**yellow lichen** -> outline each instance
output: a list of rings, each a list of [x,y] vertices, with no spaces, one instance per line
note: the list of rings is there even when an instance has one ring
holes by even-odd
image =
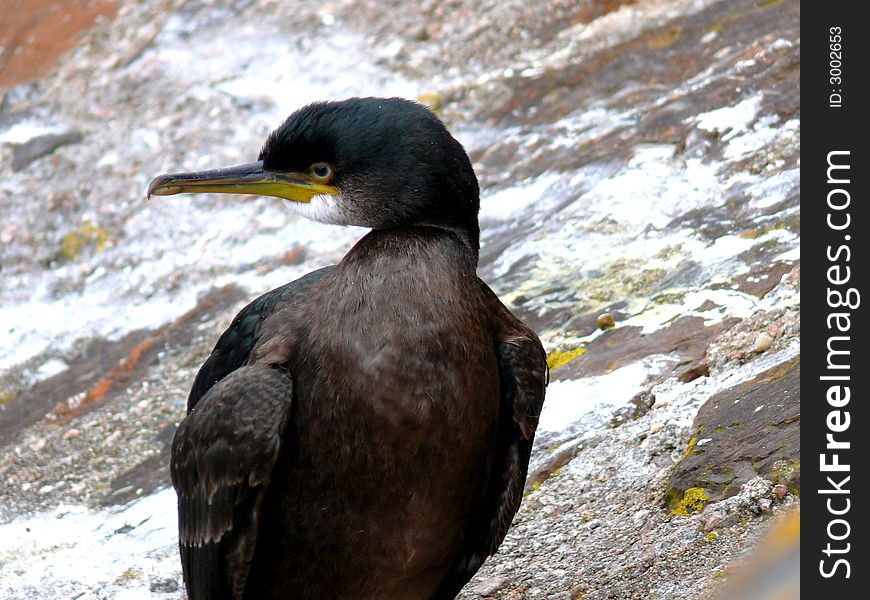
[[[647,46],[651,49],[661,49],[669,47],[681,38],[683,34],[683,28],[680,26],[676,26],[671,28],[656,32],[648,39]]]
[[[775,461],[769,477],[774,483],[779,483],[787,485],[790,493],[796,496],[800,497],[800,490],[796,485],[800,480],[800,457],[792,461],[784,460]]]
[[[440,111],[442,107],[442,99],[440,93],[433,91],[423,91],[418,96],[418,102],[426,106],[431,110],[436,113]]]
[[[117,585],[122,586],[132,582],[142,580],[144,577],[144,573],[141,568],[132,567],[127,569],[123,572],[115,579],[114,584]]]
[[[686,458],[692,455],[694,449],[697,443],[698,438],[697,434],[690,439],[687,448],[682,457],[681,460]]]
[[[707,540],[711,541],[715,541],[719,536],[718,532],[712,531],[705,536]]]
[[[670,512],[674,516],[688,516],[700,512],[709,499],[704,488],[690,488],[684,491],[682,499],[677,502],[675,508]]]
[[[560,350],[555,350],[549,353],[547,357],[547,363],[549,368],[553,370],[574,360],[586,352],[585,347],[579,347],[579,348],[564,351]]]
[[[65,236],[62,241],[62,255],[69,260],[75,260],[78,256],[82,248],[89,245],[93,245],[98,250],[103,250],[107,241],[108,235],[105,229],[95,224],[85,224]]]

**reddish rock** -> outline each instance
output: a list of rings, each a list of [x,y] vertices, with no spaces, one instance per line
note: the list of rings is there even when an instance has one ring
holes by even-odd
[[[19,432],[48,415],[58,423],[64,423],[109,401],[118,393],[139,380],[166,344],[181,346],[189,344],[200,321],[224,313],[246,295],[238,286],[230,285],[214,291],[203,298],[198,305],[162,329],[154,331],[136,330],[115,341],[94,339],[85,344],[79,356],[68,359],[69,368],[21,393],[4,406],[4,419],[0,420],[0,446],[10,443]]]
[[[19,83],[38,79],[51,72],[60,57],[76,45],[83,31],[89,29],[99,17],[113,18],[117,11],[117,2],[113,0],[28,0],[22,3],[11,0],[0,0],[0,56],[0,88],[9,88]]]

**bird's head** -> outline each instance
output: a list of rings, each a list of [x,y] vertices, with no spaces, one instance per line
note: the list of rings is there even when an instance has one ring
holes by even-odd
[[[272,196],[284,199],[289,206],[304,216],[321,222],[381,229],[412,225],[431,225],[455,229],[469,235],[476,247],[478,232],[479,187],[468,156],[439,119],[424,106],[399,98],[354,98],[346,100],[311,104],[295,112],[268,137],[256,162],[217,170],[161,175],[151,181],[147,196],[208,192]]]

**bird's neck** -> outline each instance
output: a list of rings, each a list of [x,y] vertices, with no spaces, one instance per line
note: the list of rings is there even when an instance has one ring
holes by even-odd
[[[457,238],[466,248],[476,267],[479,256],[479,244],[480,232],[478,223],[475,219],[473,223],[462,225],[446,225],[435,223],[422,223],[418,226],[427,227],[442,231]]]
[[[389,268],[388,264],[415,260],[441,258],[465,271],[475,273],[478,260],[478,230],[470,231],[466,229],[436,225],[419,224],[410,226],[399,226],[391,228],[373,229],[358,242],[347,254],[342,262],[347,265],[365,263],[377,263],[378,268]]]

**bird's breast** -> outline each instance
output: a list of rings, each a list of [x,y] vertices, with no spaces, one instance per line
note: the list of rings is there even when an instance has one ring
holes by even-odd
[[[452,421],[473,416],[467,413],[497,404],[497,367],[492,336],[475,295],[455,279],[448,279],[444,273],[426,273],[425,269],[406,269],[396,272],[350,278],[340,283],[325,302],[331,302],[330,317],[312,319],[309,340],[310,351],[294,374],[320,414],[334,414],[337,420],[347,419],[346,411],[364,411],[368,418],[384,420],[410,429],[416,423],[422,425],[429,419]],[[488,398],[477,403],[462,402],[471,395]]]
[[[371,232],[334,268],[316,282],[304,300],[261,328],[264,332],[252,359],[277,362],[289,368],[294,384],[292,414],[276,470],[270,503],[264,509],[275,519],[288,553],[267,567],[276,573],[296,573],[294,586],[320,582],[311,597],[387,597],[430,598],[463,541],[471,515],[487,491],[485,482],[490,480],[500,415],[499,376],[494,337],[495,317],[479,286],[467,249],[451,234],[432,228],[412,228],[406,231]],[[391,573],[402,586],[390,589],[381,573]],[[344,556],[339,566],[330,558]]]

